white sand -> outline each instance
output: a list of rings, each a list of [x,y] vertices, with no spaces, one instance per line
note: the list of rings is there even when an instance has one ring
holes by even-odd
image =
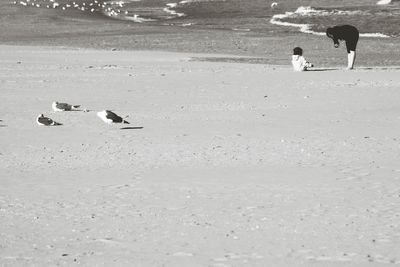
[[[340,70],[295,73],[289,68],[246,64],[199,62],[187,60],[193,55],[156,52],[128,52],[1,46],[0,55],[0,177],[0,266],[47,266],[80,264],[86,266],[297,266],[363,266],[367,263],[400,263],[400,70],[395,68],[385,69],[360,69],[348,72]],[[119,126],[107,126],[96,115],[96,111],[110,109],[122,116],[129,115],[132,129],[121,130]],[[52,101],[79,104],[92,112],[51,112]],[[40,112],[65,125],[58,127],[40,127],[34,120]]]

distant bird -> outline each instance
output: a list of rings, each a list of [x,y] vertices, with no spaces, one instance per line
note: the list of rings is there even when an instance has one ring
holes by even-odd
[[[81,106],[79,105],[72,105],[65,103],[60,103],[55,101],[55,102],[52,103],[52,107],[54,111],[71,111],[76,110]]]
[[[49,118],[44,116],[45,115],[41,114],[37,117],[37,120],[36,120],[39,125],[44,126],[58,126],[63,124],[56,122]]]
[[[274,8],[279,5],[278,4],[277,2],[273,2],[271,5],[271,8]]]
[[[113,112],[108,110],[104,110],[97,113],[98,118],[99,117],[106,123],[110,124],[115,123],[123,123],[128,124],[130,123],[124,120],[124,119]]]

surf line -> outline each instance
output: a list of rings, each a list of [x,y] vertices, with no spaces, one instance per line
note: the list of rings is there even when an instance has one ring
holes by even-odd
[[[296,11],[292,12],[286,12],[283,14],[274,14],[270,20],[271,24],[282,26],[299,28],[299,31],[305,33],[322,36],[325,35],[325,32],[319,32],[311,30],[311,24],[290,23],[290,22],[283,21],[284,19],[300,17],[322,16],[335,15],[343,15],[362,14],[362,11],[347,11],[335,10],[331,11],[323,10],[319,10],[309,7],[299,6]],[[361,33],[360,36],[361,37],[389,38],[390,36],[380,33]]]
[[[168,18],[182,17],[186,16],[186,14],[177,12],[173,9],[176,8],[178,5],[178,3],[167,3],[166,6],[168,6],[164,8],[163,11],[171,15],[172,16]]]
[[[102,9],[102,14],[103,14],[108,17],[121,20],[126,20],[133,21],[139,23],[154,21],[156,21],[155,19],[149,18],[144,18],[140,16],[137,14],[133,14],[127,10],[123,10],[124,7],[125,9],[125,4],[127,4],[123,1],[107,1],[103,3],[105,3],[106,7]],[[139,0],[134,0],[137,1],[141,1]]]
[[[105,8],[103,8],[102,13],[108,17],[121,20],[128,20],[140,23],[147,22],[156,21],[159,19],[151,18],[145,18],[136,14],[132,14],[132,12],[125,9],[125,2],[121,1],[107,1],[104,3],[108,6]],[[177,12],[174,10],[178,5],[178,3],[167,3],[163,9],[162,7],[162,11],[169,15],[164,19],[172,19],[178,17],[183,17],[187,14]],[[142,0],[132,0],[136,2],[140,2]]]

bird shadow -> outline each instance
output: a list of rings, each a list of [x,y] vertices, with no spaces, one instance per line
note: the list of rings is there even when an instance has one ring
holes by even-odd
[[[90,110],[82,109],[73,109],[69,110],[57,111],[52,111],[53,113],[66,112],[90,112]]]
[[[143,127],[123,127],[119,129],[123,130],[137,130],[145,128]]]
[[[7,127],[7,125],[0,125],[0,127]]]

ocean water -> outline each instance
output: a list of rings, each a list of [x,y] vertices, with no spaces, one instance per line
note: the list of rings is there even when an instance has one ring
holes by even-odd
[[[104,18],[134,23],[145,23],[153,25],[169,25],[181,27],[188,27],[213,30],[225,30],[251,32],[264,35],[281,34],[299,31],[308,34],[324,34],[326,27],[343,24],[351,24],[357,27],[363,36],[384,38],[400,36],[400,1],[394,0],[382,0],[378,2],[369,0],[351,0],[345,1],[337,0],[303,1],[287,0],[283,1],[257,0],[143,0],[102,1],[98,0],[18,0],[9,3],[24,8],[57,9],[65,12],[66,17],[72,9],[88,16],[104,16]]]

